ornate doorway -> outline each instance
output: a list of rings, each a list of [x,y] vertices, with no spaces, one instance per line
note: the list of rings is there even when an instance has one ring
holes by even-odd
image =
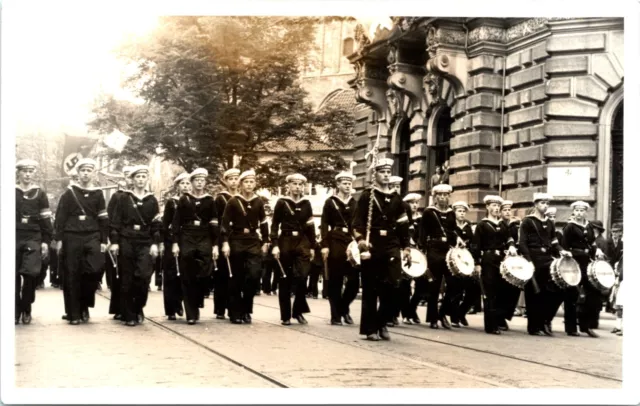
[[[396,175],[402,177],[403,179],[401,186],[401,192],[402,196],[407,195],[410,175],[410,150],[411,144],[410,137],[411,137],[409,124],[409,120],[405,119],[402,124],[398,135],[399,137],[399,149],[396,155]]]

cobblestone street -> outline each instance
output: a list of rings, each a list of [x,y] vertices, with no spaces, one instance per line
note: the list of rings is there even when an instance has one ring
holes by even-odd
[[[352,306],[352,314],[356,322],[353,326],[330,326],[328,301],[308,299],[312,310],[308,325],[280,326],[277,297],[263,295],[256,298],[252,325],[236,325],[213,318],[211,297],[207,302],[199,324],[189,327],[184,320],[169,321],[163,316],[162,292],[152,291],[145,312],[147,319],[143,325],[132,328],[123,326],[108,315],[109,291],[105,290],[98,296],[89,323],[75,327],[61,320],[63,304],[61,291],[50,287],[38,291],[31,325],[16,325],[16,388],[63,388],[72,387],[95,388],[206,388],[242,387],[349,388],[378,387],[419,388],[621,388],[622,338],[609,333],[614,322],[610,314],[602,314],[599,339],[567,337],[562,331],[562,317],[556,318],[554,324],[555,338],[533,337],[526,334],[526,318],[513,318],[510,331],[498,337],[482,333],[482,314],[469,316],[470,327],[451,331],[428,329],[426,324],[391,328],[392,342],[368,342],[358,335],[360,301],[356,300]],[[425,307],[418,309],[423,319]]]

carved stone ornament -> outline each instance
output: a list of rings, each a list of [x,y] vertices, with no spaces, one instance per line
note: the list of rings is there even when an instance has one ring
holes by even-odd
[[[424,78],[424,87],[428,102],[427,105],[427,112],[426,116],[430,114],[434,107],[443,102],[440,98],[440,89],[441,85],[442,77],[432,72],[428,72]]]
[[[434,58],[437,52],[438,44],[436,37],[436,28],[429,24],[426,28],[426,49],[428,53],[430,58]]]
[[[357,24],[354,31],[354,39],[357,45],[358,45],[358,49],[361,50],[366,46],[370,44],[370,39],[368,38],[368,34],[365,30],[362,24]]]

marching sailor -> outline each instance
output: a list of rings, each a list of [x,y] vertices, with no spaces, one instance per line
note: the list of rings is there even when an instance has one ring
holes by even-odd
[[[279,281],[279,301],[282,325],[290,325],[292,316],[301,324],[308,324],[303,314],[310,312],[306,297],[306,282],[309,274],[311,262],[315,256],[316,236],[312,207],[308,199],[302,195],[304,186],[307,180],[302,174],[293,174],[286,177],[289,189],[290,195],[280,198],[275,205],[271,228],[271,238],[273,246],[272,254],[287,276]],[[292,309],[291,302],[291,295],[292,291],[295,296]]]
[[[48,248],[52,238],[52,231],[51,212],[46,192],[32,182],[38,164],[35,160],[23,159],[16,163],[18,183],[16,187],[16,260],[15,303],[15,324],[19,323],[21,317],[24,324],[29,324],[31,320],[31,307],[35,300],[36,280],[40,273],[42,260],[48,255]]]
[[[460,323],[464,326],[469,326],[466,316],[472,306],[476,304],[480,296],[480,286],[475,277],[462,277],[461,284],[463,298],[459,308],[457,320],[452,316],[452,327],[458,327]],[[452,206],[456,218],[456,222],[454,230],[456,234],[463,242],[462,246],[468,247],[469,251],[473,253],[474,249],[472,244],[473,236],[473,231],[471,225],[466,219],[466,215],[470,208],[466,202],[462,201],[457,201]]]
[[[347,248],[353,240],[352,223],[357,203],[351,196],[351,187],[355,176],[348,172],[340,172],[335,177],[337,193],[327,199],[324,204],[320,226],[321,242],[321,255],[328,269],[328,282],[323,279],[323,284],[328,283],[328,293],[331,312],[331,325],[342,325],[342,318],[346,324],[353,324],[353,320],[350,314],[350,305],[356,297],[359,289],[359,278],[358,271],[347,258]],[[346,284],[343,283],[346,277]]]
[[[217,266],[213,276],[214,298],[214,313],[217,319],[225,319],[225,312],[229,306],[229,272],[226,259],[221,256],[217,261]],[[219,224],[222,224],[222,217],[225,211],[226,206],[231,198],[237,195],[239,182],[240,170],[236,168],[231,168],[223,173],[223,183],[226,189],[219,192],[215,199],[216,208],[219,218],[218,217]]]
[[[570,252],[579,265],[582,275],[580,284],[582,297],[579,301],[577,316],[579,323],[580,331],[587,334],[591,337],[599,337],[594,330],[597,326],[604,298],[601,292],[588,281],[587,269],[592,258],[604,259],[604,253],[596,244],[596,238],[593,225],[586,218],[586,214],[590,207],[588,203],[581,201],[576,201],[571,204],[574,219],[569,221],[563,229],[564,248]],[[578,336],[577,332],[573,331],[566,334]],[[575,330],[575,316],[573,320]],[[565,300],[565,313],[567,305]]]
[[[254,297],[259,286],[262,267],[262,256],[266,255],[268,248],[268,225],[263,200],[254,192],[256,185],[256,174],[254,170],[248,170],[239,175],[240,193],[230,198],[223,213],[221,227],[221,237],[223,242],[221,252],[230,261],[232,273],[229,290],[229,316],[232,324],[251,323]],[[260,236],[256,233],[260,229]],[[222,272],[219,268],[217,272]]]
[[[500,325],[507,325],[505,320],[508,316],[505,312],[505,301],[512,296],[512,290],[517,288],[511,286],[501,277],[500,266],[505,256],[505,250],[508,246],[508,255],[516,255],[515,243],[510,234],[509,228],[500,220],[500,209],[503,199],[499,196],[487,195],[483,200],[487,208],[487,215],[476,227],[473,240],[474,254],[476,266],[475,272],[481,272],[482,284],[485,298],[484,305],[484,322],[485,332],[489,334],[501,334]]]
[[[111,291],[109,309],[109,314],[114,314],[113,319],[118,320],[122,320],[122,315],[121,306],[122,302],[121,297],[121,276],[118,272],[120,267],[120,256],[114,254],[109,248],[105,255],[105,264],[107,279],[109,283]],[[122,170],[125,180],[118,183],[118,189],[111,197],[108,203],[107,208],[108,217],[111,222],[114,217],[116,208],[120,198],[127,195],[126,191],[131,188],[133,182],[130,177],[132,166],[124,166]]]
[[[177,267],[181,282],[186,316],[188,325],[194,325],[200,316],[199,308],[204,306],[204,297],[209,285],[209,280],[212,270],[212,261],[217,260],[219,252],[218,244],[219,230],[219,224],[218,215],[213,197],[205,192],[206,180],[209,172],[203,168],[197,168],[190,175],[192,192],[187,192],[180,197],[174,216],[171,228],[173,241],[172,250],[174,257],[180,257]]]
[[[402,290],[401,282],[394,289],[392,297],[393,308],[392,317],[387,323],[387,327],[394,327],[399,325],[399,318],[406,301],[403,293],[407,292]],[[391,191],[401,196],[402,184],[403,178],[398,176],[391,176],[389,179],[389,187]],[[412,224],[411,211],[409,203],[403,201],[403,205],[408,216],[410,224]],[[403,273],[401,276],[401,281],[406,280],[407,276]]]
[[[360,334],[365,335],[368,340],[374,341],[391,339],[386,324],[393,316],[393,290],[398,284],[402,271],[401,264],[403,260],[410,261],[409,238],[409,220],[401,197],[389,188],[389,180],[394,159],[382,158],[377,162],[373,176],[373,187],[364,191],[359,199],[353,222],[353,228],[360,252],[368,255],[362,258],[362,302]]]
[[[95,304],[95,293],[97,285],[97,278],[101,268],[104,264],[108,235],[108,217],[104,195],[101,189],[92,186],[92,180],[97,164],[95,160],[88,158],[83,158],[77,162],[78,184],[71,184],[61,197],[58,206],[56,218],[55,238],[58,243],[58,251],[64,249],[64,265],[63,288],[65,304],[66,317],[71,325],[78,325],[81,320],[85,322],[89,320],[89,307],[93,308]]]
[[[175,191],[175,195],[169,198],[165,204],[162,219],[163,242],[164,248],[160,250],[163,258],[164,285],[163,294],[163,299],[165,314],[169,320],[176,320],[176,315],[182,316],[183,314],[181,281],[178,272],[176,260],[172,253],[172,222],[180,199],[187,191],[190,184],[190,173],[184,172],[176,177],[173,182]]]
[[[407,275],[403,274],[400,280],[400,299],[403,321],[406,324],[420,324],[421,321],[417,313],[417,308],[421,300],[426,297],[427,287],[427,280],[425,276],[413,278],[414,284],[413,296],[411,293],[411,279]],[[419,193],[409,193],[403,199],[404,204],[409,206],[410,228],[409,226],[410,247],[417,250],[419,241],[418,234],[422,214],[419,209],[419,203],[422,197]]]
[[[514,314],[520,298],[523,294],[521,290],[508,283],[502,285],[503,289],[500,296],[502,300],[498,304],[499,311],[505,316],[499,319],[499,328],[505,331],[509,329],[507,321],[511,321]],[[512,218],[512,210],[513,202],[509,200],[503,200],[500,206],[500,226],[509,230],[509,234],[517,250],[519,228],[521,223],[520,219]]]
[[[421,219],[419,235],[421,241],[420,246],[426,250],[427,260],[433,281],[428,284],[428,297],[427,320],[431,328],[438,329],[438,319],[444,328],[450,330],[451,326],[445,315],[459,315],[459,309],[461,286],[459,278],[454,278],[446,263],[446,256],[451,246],[455,246],[459,238],[454,233],[455,221],[455,214],[449,206],[449,197],[452,191],[452,186],[445,184],[438,184],[432,190],[435,205],[427,207],[424,211]],[[440,310],[438,312],[438,299],[443,276],[447,287]]]
[[[120,252],[120,291],[122,322],[128,326],[134,326],[144,321],[144,310],[148,297],[148,289],[153,271],[152,262],[158,257],[159,251],[158,245],[161,241],[160,230],[161,225],[156,217],[159,213],[159,206],[156,197],[146,189],[149,177],[149,168],[143,165],[133,166],[129,175],[133,182],[133,190],[126,190],[126,195],[121,195],[118,199],[110,226],[110,237],[111,243],[110,250],[116,257]]]
[[[523,257],[533,263],[535,270],[532,280],[525,285],[525,299],[527,311],[527,330],[530,335],[545,335],[552,336],[551,321],[557,312],[560,303],[553,299],[555,295],[548,287],[551,283],[550,268],[554,255],[571,256],[569,252],[563,250],[558,240],[554,223],[545,214],[552,196],[547,193],[534,193],[533,199],[534,205],[534,212],[523,219],[520,227],[519,242],[519,249]]]

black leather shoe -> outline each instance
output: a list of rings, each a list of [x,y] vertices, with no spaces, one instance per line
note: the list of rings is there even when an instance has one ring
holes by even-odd
[[[499,324],[499,329],[502,331],[508,331],[509,329],[509,327],[506,321],[504,321],[504,323],[500,325]]]
[[[384,328],[380,329],[379,334],[381,339],[387,341],[391,339],[390,335],[386,327],[382,327]]]
[[[23,312],[22,317],[22,323],[25,324],[30,324],[32,319],[30,312]]]
[[[71,325],[79,325],[80,323],[80,321],[78,320],[72,320],[68,323]]]
[[[399,326],[399,321],[397,317],[394,317],[392,321],[394,327],[397,326]]]
[[[394,327],[394,325],[392,321],[390,321],[386,323],[386,326],[389,327]]]
[[[354,322],[352,318],[349,314],[347,314],[343,316],[343,318],[345,323],[350,325],[354,324]]]
[[[611,333],[615,334],[616,333],[620,332],[621,330],[617,328],[613,328],[611,331]]]
[[[132,320],[125,322],[126,327],[127,326],[132,327],[136,325],[136,322]]]
[[[145,318],[144,313],[141,311],[137,316],[137,321],[140,325],[141,324],[144,322]]]
[[[581,335],[577,332],[575,331],[573,332],[567,332],[567,335],[570,336],[578,337]]]
[[[187,320],[188,325],[194,325],[196,324],[196,320],[190,319],[192,320]]]
[[[451,326],[455,328],[459,328],[462,326],[457,322],[453,322],[455,323],[451,323]]]
[[[466,327],[470,325],[469,324],[465,316],[461,316],[463,317],[460,317],[460,323],[461,325]]]
[[[332,318],[331,321],[331,325],[341,325],[339,326],[343,325],[343,324],[339,318]]]
[[[297,315],[299,316],[295,317],[297,321],[301,324],[308,324],[307,320],[305,319],[303,315]]]
[[[380,338],[377,333],[373,333],[366,336],[366,339],[370,341],[379,341],[380,339]]]
[[[403,323],[409,325],[413,325],[413,324],[412,320],[408,318],[404,318],[403,321]]]
[[[419,317],[415,317],[410,320],[415,324],[421,324],[421,321]]]
[[[115,314],[113,317],[114,320],[122,320],[122,315],[118,314]]]
[[[244,315],[243,322],[247,324],[251,324],[252,323],[252,319],[251,315],[247,313],[247,314]]]
[[[229,320],[233,324],[242,324],[242,320],[240,319],[233,318]]]
[[[177,311],[177,315],[181,317],[184,315],[184,312],[182,308],[179,308]]]
[[[501,335],[501,331],[498,329],[499,330],[490,331],[492,332],[487,332],[487,334],[500,335]]]
[[[61,316],[62,320],[68,320],[68,315],[65,314]]]
[[[551,329],[551,326],[547,324],[546,323],[543,327],[543,334],[549,336],[553,336],[553,333]]]
[[[224,320],[225,319],[225,315],[216,315],[216,319],[220,320]]]
[[[285,320],[281,322],[281,324],[287,326],[291,325],[291,321],[289,320]]]
[[[586,331],[587,335],[588,335],[593,338],[598,338],[599,336],[596,332],[591,329],[589,329]]]
[[[451,329],[451,325],[448,320],[446,316],[445,316],[441,318],[440,317],[440,321],[443,327],[443,328],[447,329]]]
[[[87,323],[90,317],[88,309],[86,309],[82,311],[81,316],[81,321]]]
[[[439,327],[437,323],[438,322],[431,322],[430,324],[430,328],[434,329],[438,329]]]
[[[168,321],[169,320],[175,321],[176,320],[176,316],[174,315],[169,315],[168,317]]]
[[[541,331],[535,331],[533,332],[529,332],[529,335],[536,336],[544,336],[545,334]]]
[[[18,325],[19,323],[20,318],[19,320],[19,318],[15,318],[15,325]]]

